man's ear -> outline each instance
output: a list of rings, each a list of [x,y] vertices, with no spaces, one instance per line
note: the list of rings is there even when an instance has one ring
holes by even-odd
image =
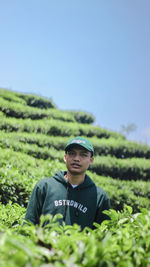
[[[90,160],[90,165],[92,165],[94,161],[94,157],[91,157]]]
[[[66,164],[66,153],[64,156],[64,161]]]

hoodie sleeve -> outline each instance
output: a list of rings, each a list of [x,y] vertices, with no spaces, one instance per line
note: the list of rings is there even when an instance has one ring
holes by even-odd
[[[103,211],[106,210],[110,209],[110,201],[106,193],[104,192],[100,197],[98,204],[97,210],[96,213],[95,222],[99,223],[100,224],[105,220],[111,219],[108,217],[110,216],[108,216],[105,214],[103,214]]]
[[[31,195],[27,208],[26,214],[25,216],[25,220],[29,221],[34,224],[34,225],[39,224],[41,212],[42,212],[43,200],[43,191],[41,187],[37,184],[34,188]]]

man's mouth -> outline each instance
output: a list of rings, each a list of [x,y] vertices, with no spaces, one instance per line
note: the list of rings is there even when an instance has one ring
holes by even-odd
[[[71,166],[74,168],[80,168],[81,166],[81,165],[76,163],[72,163]]]

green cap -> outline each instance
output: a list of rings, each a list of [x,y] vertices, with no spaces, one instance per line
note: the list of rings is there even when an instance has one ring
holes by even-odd
[[[92,143],[87,139],[83,138],[79,136],[74,138],[70,140],[69,140],[65,148],[65,151],[68,151],[69,147],[73,145],[78,145],[83,147],[89,151],[92,152],[92,156],[94,153],[94,149]]]

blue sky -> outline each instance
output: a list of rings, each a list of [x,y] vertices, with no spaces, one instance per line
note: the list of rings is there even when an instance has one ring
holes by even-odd
[[[92,113],[95,117],[95,124],[111,130],[119,131],[122,125],[135,124],[137,128],[135,132],[131,133],[127,138],[146,143],[150,145],[150,0],[54,0],[28,0],[24,1],[16,0],[0,0],[0,87],[6,88],[25,93],[33,93],[51,98],[59,109],[70,110],[82,110]]]

